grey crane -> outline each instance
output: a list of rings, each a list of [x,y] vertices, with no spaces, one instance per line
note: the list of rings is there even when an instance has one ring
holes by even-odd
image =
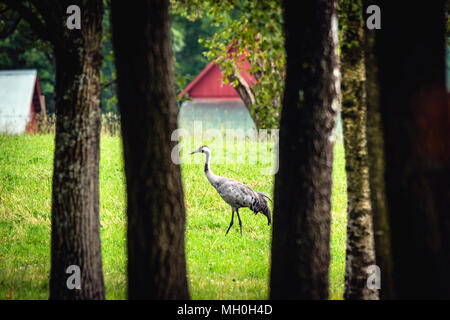
[[[210,183],[216,190],[224,201],[230,205],[232,209],[232,214],[231,221],[226,233],[228,233],[233,224],[234,212],[236,212],[239,220],[240,230],[242,236],[242,224],[239,212],[239,208],[246,207],[250,208],[255,214],[255,215],[260,212],[266,216],[268,221],[269,226],[271,222],[271,215],[269,205],[265,198],[270,199],[265,193],[256,192],[249,187],[238,181],[228,178],[215,175],[211,170],[209,164],[211,156],[211,151],[209,147],[203,144],[198,150],[191,152],[191,155],[197,153],[204,153],[206,156],[205,166],[204,170],[207,178]]]

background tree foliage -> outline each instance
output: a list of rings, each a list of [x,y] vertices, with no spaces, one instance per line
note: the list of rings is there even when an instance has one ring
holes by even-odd
[[[54,112],[54,64],[52,51],[49,44],[37,38],[32,32],[28,23],[24,22],[17,13],[11,10],[4,4],[0,2],[0,70],[17,69],[17,68],[26,69],[38,69],[41,92],[46,98],[46,104],[48,112]]]
[[[257,126],[269,128],[278,127],[281,99],[283,92],[285,68],[284,36],[282,30],[281,1],[226,0],[222,1],[171,0],[172,37],[176,80],[176,92],[180,93],[210,61],[215,59],[226,76],[225,81],[231,81],[234,86],[237,80],[233,75],[239,70],[238,57],[245,53],[252,67],[251,72],[258,81],[252,88],[256,100],[249,111]],[[46,43],[30,35],[28,24],[22,22],[0,4],[0,69],[34,68],[38,70],[42,93],[46,96],[47,112],[54,113],[54,70],[52,53]],[[104,0],[103,33],[103,56],[102,81],[103,85],[102,108],[104,112],[118,113],[115,79],[116,79],[112,44],[109,0]],[[340,32],[345,32],[348,23],[340,16]],[[235,44],[236,51],[234,55],[230,55],[227,50],[231,44]],[[450,26],[447,13],[447,39],[450,39]],[[10,28],[17,23],[17,28]],[[14,30],[10,35],[8,30]],[[347,47],[353,43],[346,43]]]
[[[4,70],[13,69],[37,69],[42,93],[46,98],[47,113],[55,113],[54,94],[54,86],[55,82],[54,75],[55,71],[52,51],[48,44],[33,35],[28,24],[23,22],[16,14],[0,3],[0,69]],[[178,13],[171,13],[173,48],[175,59],[176,88],[178,94],[209,62],[207,57],[203,55],[204,47],[197,39],[212,37],[220,28],[213,25],[211,17],[205,16],[194,21]],[[103,64],[101,77],[103,86],[102,99],[102,111],[118,114],[116,86],[115,82],[116,76],[112,43],[110,9],[109,0],[104,0],[103,30]]]
[[[172,33],[173,49],[175,61],[176,90],[179,94],[201,71],[209,62],[207,58],[202,53],[206,50],[199,40],[200,39],[212,37],[219,29],[218,26],[213,25],[211,17],[206,16],[192,21],[187,17],[172,11],[171,17],[172,21]]]
[[[285,61],[284,40],[282,24],[282,10],[280,1],[257,1],[239,0],[215,1],[181,0],[172,0],[173,11],[192,20],[209,17],[211,21],[219,30],[210,38],[200,38],[199,41],[204,44],[207,50],[205,54],[208,61],[215,60],[221,69],[225,77],[225,82],[229,82],[235,87],[240,83],[236,76],[242,69],[242,64],[238,62],[241,55],[245,55],[251,66],[250,72],[257,80],[253,85],[254,102],[250,109],[250,113],[258,128],[271,128],[278,127],[281,101],[284,87]],[[230,45],[236,50],[230,53]]]

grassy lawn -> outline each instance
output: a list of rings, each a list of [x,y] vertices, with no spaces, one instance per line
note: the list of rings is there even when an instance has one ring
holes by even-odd
[[[256,216],[248,209],[240,209],[243,226],[243,237],[240,236],[237,220],[226,238],[225,233],[231,217],[231,209],[219,196],[204,176],[203,165],[204,155],[194,155],[196,163],[182,164],[183,180],[187,212],[186,243],[188,275],[191,297],[195,299],[268,299],[271,229],[262,213]],[[0,299],[48,299],[48,280],[50,269],[50,233],[51,187],[53,148],[53,135],[23,136],[0,136]],[[100,191],[102,255],[107,299],[126,299],[126,243],[125,186],[120,140],[116,137],[102,136],[101,148]],[[342,142],[336,144],[333,177],[331,261],[330,270],[330,299],[342,299],[345,267],[346,186],[344,152]],[[273,176],[261,174],[264,163],[248,164],[216,164],[214,156],[216,148],[210,144],[213,152],[211,168],[216,174],[238,179],[258,191],[272,195]]]

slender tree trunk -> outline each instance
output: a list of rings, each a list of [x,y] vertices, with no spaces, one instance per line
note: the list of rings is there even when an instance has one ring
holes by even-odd
[[[377,61],[381,116],[384,139],[386,164],[385,169],[386,192],[392,238],[393,274],[396,298],[450,298],[450,187],[450,133],[449,128],[450,110],[448,104],[445,79],[445,41],[444,0],[407,5],[395,1],[383,2],[382,23],[381,30],[377,31],[375,49]],[[416,20],[420,15],[420,23]]]
[[[189,298],[186,274],[185,249],[185,211],[180,166],[173,163],[171,153],[175,145],[170,136],[177,126],[177,108],[174,87],[168,0],[150,0],[137,2],[132,5],[126,2],[115,0],[112,5],[113,36],[118,78],[119,103],[121,115],[126,179],[127,183],[128,247],[128,298],[133,299],[185,299]]]
[[[99,227],[99,150],[101,119],[100,103],[101,99],[100,74],[102,63],[102,0],[88,2],[83,8],[83,29],[71,31],[61,26],[61,30],[55,30],[54,42],[56,66],[56,126],[52,196],[52,230],[51,253],[50,299],[105,299]],[[80,289],[69,289],[66,282],[72,273],[66,273],[67,268],[73,264],[80,268]],[[55,17],[54,24],[61,17]]]
[[[324,1],[318,0],[301,2],[284,1],[284,13],[287,60],[287,74],[280,128],[279,155],[279,170],[275,179],[274,220],[272,250],[272,264],[270,286],[270,298],[275,299],[328,299],[328,271],[330,260],[330,222],[332,179],[332,165],[335,122],[339,106],[339,90],[337,5],[337,1]]]
[[[254,104],[255,106],[256,98],[255,93],[251,86],[240,73],[237,67],[234,67],[234,74],[228,76],[228,81],[231,83],[243,102],[254,122],[257,129],[261,129],[260,124],[257,118],[252,111]]]
[[[391,236],[387,206],[385,180],[384,181],[385,161],[383,131],[381,120],[379,100],[378,75],[378,69],[374,52],[375,35],[377,31],[364,28],[364,46],[365,58],[366,92],[367,118],[366,132],[368,151],[369,179],[373,224],[376,264],[380,269],[381,273],[379,298],[384,300],[389,299],[394,299],[395,296],[392,276],[393,268],[392,263]],[[364,1],[363,9],[374,3],[374,1]]]
[[[255,103],[256,99],[254,92],[250,85],[239,72],[237,69],[234,74],[227,77],[231,84],[237,81],[237,84],[234,84],[233,87],[236,91],[244,103],[244,104],[250,113],[252,109],[252,108]]]
[[[378,299],[378,292],[376,288],[370,289],[367,284],[369,266],[375,265],[375,259],[372,218],[369,184],[369,175],[366,133],[366,111],[364,53],[364,36],[362,14],[363,10],[361,1],[355,1],[341,0],[339,9],[343,24],[346,28],[342,28],[341,59],[342,82],[341,86],[342,92],[342,107],[341,112],[345,150],[348,208],[345,287],[344,298],[368,300]]]

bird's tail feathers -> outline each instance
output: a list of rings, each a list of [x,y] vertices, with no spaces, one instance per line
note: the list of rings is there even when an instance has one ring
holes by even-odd
[[[266,194],[258,192],[258,205],[257,211],[262,213],[267,217],[268,221],[268,225],[270,225],[271,221],[271,214],[269,205],[265,198],[270,199],[268,200],[272,201]]]
[[[258,192],[258,194],[266,198],[272,202],[272,200],[267,194],[260,192]]]

